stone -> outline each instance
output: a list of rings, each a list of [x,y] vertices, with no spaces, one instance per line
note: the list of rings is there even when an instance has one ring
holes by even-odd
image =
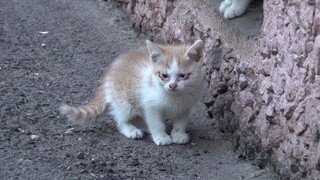
[[[264,61],[262,64],[262,66],[260,70],[257,72],[265,76],[270,76],[272,69],[272,65],[270,61]]]
[[[274,105],[275,104],[271,103],[266,107],[265,113],[267,121],[268,120],[272,122],[273,122],[273,118],[274,119],[276,115],[275,112]]]
[[[288,105],[286,110],[284,112],[284,118],[285,116],[287,120],[291,119],[292,116],[296,108],[296,106],[294,105]]]
[[[299,121],[295,124],[294,131],[298,136],[302,135],[303,131],[304,133],[307,128],[307,126],[305,122],[301,120]]]
[[[220,83],[219,85],[218,83],[217,91],[219,94],[223,94],[227,92],[228,90],[228,85],[225,83]]]
[[[240,83],[240,89],[242,90],[246,89],[248,85],[248,81],[243,81],[241,82]]]
[[[245,101],[245,106],[249,107],[253,107],[254,103],[254,100],[252,99],[247,99],[249,100]]]
[[[131,163],[132,166],[138,166],[140,164],[138,160],[136,159],[134,159]]]
[[[274,148],[279,148],[279,147],[283,140],[284,131],[283,130],[281,127],[282,126],[273,126],[272,133],[270,135],[270,145]]]
[[[222,49],[220,48],[213,48],[209,50],[208,50],[206,54],[207,59],[208,59],[207,61],[211,63],[207,65],[209,66],[209,67],[213,69],[220,70],[222,62]]]
[[[67,129],[68,130],[64,133],[67,134],[73,134],[74,132],[73,133],[74,128],[71,128]]]

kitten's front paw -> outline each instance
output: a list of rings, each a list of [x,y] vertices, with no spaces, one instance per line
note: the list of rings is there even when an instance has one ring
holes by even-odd
[[[172,136],[173,143],[180,144],[185,144],[189,141],[189,137],[188,134],[179,132],[180,133],[174,133],[170,136]]]
[[[224,13],[224,17],[227,19],[231,19],[241,15],[245,12],[246,8],[247,7],[238,7],[233,4],[231,6],[225,9]]]
[[[153,138],[154,143],[158,145],[168,145],[172,144],[172,140],[170,136],[166,134],[165,135],[157,136]]]
[[[143,132],[139,129],[135,129],[131,128],[129,129],[128,129],[124,132],[123,133],[127,138],[134,139],[139,139],[143,137]]]
[[[219,10],[222,14],[223,13],[227,10],[226,9],[232,5],[232,2],[229,0],[225,0],[220,4]]]

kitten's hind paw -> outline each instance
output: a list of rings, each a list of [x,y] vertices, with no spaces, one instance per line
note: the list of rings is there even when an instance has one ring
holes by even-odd
[[[189,137],[188,134],[184,133],[175,133],[171,135],[173,136],[172,137],[173,143],[180,144],[185,144],[189,141]]]
[[[166,134],[165,135],[157,136],[153,138],[154,143],[158,145],[168,145],[172,144],[172,140],[170,136]]]

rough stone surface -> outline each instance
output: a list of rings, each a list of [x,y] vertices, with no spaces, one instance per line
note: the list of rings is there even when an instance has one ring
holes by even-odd
[[[219,0],[197,2],[189,0],[183,1],[162,0],[158,1],[134,0],[118,0],[130,15],[136,27],[140,29],[145,33],[154,37],[154,41],[181,42],[189,42],[199,38],[204,39],[206,46],[204,67],[205,79],[208,83],[209,92],[204,101],[208,109],[208,115],[218,122],[221,132],[227,132],[231,134],[236,149],[241,153],[241,157],[252,159],[255,164],[263,168],[270,162],[279,173],[286,179],[316,179],[320,177],[320,149],[319,145],[320,133],[320,59],[320,22],[319,1],[312,0],[304,1],[291,1],[269,0],[263,2],[263,23],[261,28],[262,13],[259,14],[259,3],[254,5],[243,17],[229,21],[224,21],[216,11]]]
[[[259,87],[257,102],[262,105],[255,124],[261,123],[265,123],[266,129],[261,126],[257,126],[255,132],[264,144],[262,144],[262,151],[272,151],[272,162],[280,173],[289,175],[294,179],[299,179],[304,177],[308,179],[316,179],[320,177],[319,168],[315,168],[319,165],[320,151],[319,142],[320,112],[318,107],[320,103],[319,95],[320,79],[320,63],[319,59],[320,41],[320,33],[319,29],[320,25],[319,1],[296,1],[290,2],[273,0],[264,2],[264,20],[262,28],[262,33],[259,45],[259,60],[263,63],[255,63],[255,68],[258,79],[258,84],[266,84]],[[269,74],[259,73],[259,70],[269,72]],[[267,97],[267,101],[260,97]],[[265,109],[265,115],[262,113]],[[264,64],[268,64],[267,68]]]

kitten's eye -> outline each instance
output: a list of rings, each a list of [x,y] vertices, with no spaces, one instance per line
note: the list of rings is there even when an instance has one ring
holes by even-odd
[[[182,79],[184,79],[186,76],[186,74],[178,74],[178,77]]]
[[[164,80],[166,80],[170,77],[166,74],[162,73],[163,74],[159,74],[159,77]]]
[[[178,78],[181,79],[187,79],[189,77],[190,73],[188,74],[178,74]]]

